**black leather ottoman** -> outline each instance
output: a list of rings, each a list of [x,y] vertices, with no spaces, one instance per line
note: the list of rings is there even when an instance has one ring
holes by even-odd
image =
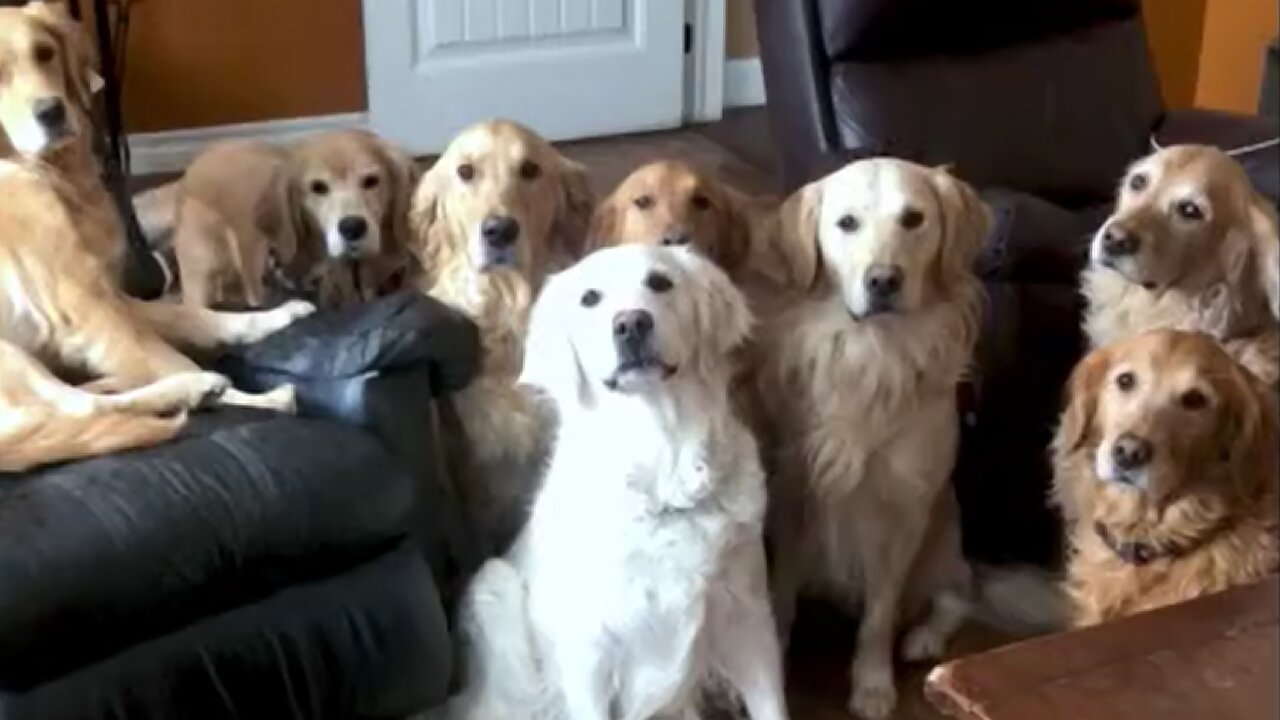
[[[403,295],[348,315],[309,319],[266,343],[223,360],[242,385],[275,384],[285,372],[298,382],[305,418],[231,409],[196,415],[180,439],[160,447],[0,479],[0,718],[7,720],[266,718],[401,718],[443,700],[451,679],[451,650],[442,596],[466,569],[465,540],[458,540],[447,479],[409,456],[407,433],[419,433],[414,444],[426,459],[437,445],[428,418],[435,398],[468,382],[475,357],[475,330],[466,321],[417,295]]]

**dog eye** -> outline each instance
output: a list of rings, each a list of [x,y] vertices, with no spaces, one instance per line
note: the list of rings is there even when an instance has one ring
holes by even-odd
[[[362,188],[367,189],[373,189],[379,186],[380,182],[380,177],[376,175],[368,175],[363,178],[361,184]]]
[[[42,43],[35,46],[33,55],[36,62],[40,64],[45,64],[52,61],[56,55],[56,49],[51,45]]]
[[[922,212],[913,208],[907,208],[902,214],[899,220],[900,224],[904,229],[911,230],[918,228],[924,223],[925,218]]]
[[[327,183],[318,180],[312,182],[309,187],[311,192],[316,195],[321,196],[327,195],[329,192],[329,187]]]
[[[859,222],[853,215],[844,215],[839,218],[837,222],[837,227],[841,230],[847,233],[855,232],[859,227]]]
[[[594,307],[599,304],[602,299],[602,295],[599,291],[592,289],[588,290],[581,296],[580,303],[583,307],[590,308]]]
[[[1123,392],[1127,392],[1133,389],[1136,384],[1136,376],[1131,372],[1123,372],[1116,377],[1115,382],[1116,386]]]
[[[541,167],[536,163],[532,161],[524,161],[520,168],[520,176],[526,180],[534,180],[541,176]]]
[[[457,167],[456,172],[460,179],[465,182],[470,182],[475,176],[475,170],[474,166],[468,163],[464,163]]]
[[[699,194],[692,196],[691,201],[692,207],[697,210],[706,210],[710,208],[711,203],[708,197],[704,195]]]
[[[634,206],[641,210],[647,210],[653,207],[654,202],[652,197],[648,195],[642,195],[637,197],[633,201]]]
[[[1184,409],[1195,411],[1205,408],[1208,404],[1208,398],[1203,392],[1194,389],[1189,390],[1182,394],[1180,402]]]
[[[1191,221],[1199,221],[1204,219],[1203,212],[1199,205],[1191,201],[1179,201],[1175,207],[1177,214],[1183,219]]]
[[[1129,178],[1128,185],[1129,190],[1133,192],[1141,192],[1147,188],[1149,183],[1148,177],[1144,174],[1140,173],[1135,173]]]
[[[648,289],[655,293],[664,293],[672,289],[674,285],[671,279],[667,276],[661,273],[655,271],[648,274],[645,280],[645,284]]]

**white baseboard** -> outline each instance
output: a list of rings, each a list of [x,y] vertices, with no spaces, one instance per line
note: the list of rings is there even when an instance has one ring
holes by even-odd
[[[724,108],[756,106],[765,104],[766,94],[760,58],[728,60],[725,65],[724,80]]]
[[[128,138],[133,175],[176,172],[183,170],[198,153],[214,142],[236,139],[260,140],[274,144],[289,143],[311,133],[364,128],[368,126],[367,113],[351,113],[293,119],[269,121],[150,133],[129,134]]]

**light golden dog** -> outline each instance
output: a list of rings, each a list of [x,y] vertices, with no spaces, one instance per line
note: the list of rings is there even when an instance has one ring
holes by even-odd
[[[469,446],[464,500],[485,537],[500,547],[520,526],[553,430],[529,393],[515,384],[523,361],[525,336],[531,304],[548,273],[561,268],[582,251],[594,203],[585,171],[527,128],[503,120],[475,124],[456,137],[417,187],[412,209],[413,248],[426,272],[420,288],[475,320],[480,329],[482,353],[479,377],[452,400]]]
[[[810,288],[807,298],[766,322],[759,337],[762,364],[757,377],[764,411],[763,444],[771,476],[770,528],[776,551],[773,578],[776,610],[783,633],[788,635],[798,592],[815,591],[863,611],[852,672],[851,711],[868,718],[886,718],[896,705],[892,647],[901,622],[912,622],[901,652],[910,661],[936,657],[969,611],[970,573],[959,547],[957,507],[948,483],[958,446],[956,387],[966,373],[979,328],[982,288],[970,268],[990,225],[989,212],[970,187],[944,171],[889,159],[859,161],[798,191],[781,209],[783,238],[799,267],[806,267]]]
[[[408,232],[409,202],[417,175],[413,159],[366,131],[343,131],[314,135],[283,151],[261,142],[235,141],[215,145],[195,159],[180,182],[173,243],[184,301],[202,308],[224,303],[258,308],[268,303],[267,280],[271,274],[284,294],[312,296],[321,307],[338,307],[375,297],[397,288],[409,271]]]
[[[0,462],[5,471],[155,442],[178,431],[182,412],[205,400],[291,410],[293,403],[292,387],[255,397],[228,388],[226,378],[205,373],[169,344],[207,350],[224,343],[250,342],[278,330],[312,309],[307,304],[293,304],[268,312],[234,315],[188,310],[171,304],[139,302],[125,297],[118,287],[124,247],[122,228],[90,147],[89,99],[92,94],[92,58],[78,28],[60,5],[33,1],[23,8],[0,9],[0,122],[12,161],[0,161],[0,284],[5,288],[0,304]],[[92,391],[66,386],[52,371],[93,379]]]
[[[1081,280],[1089,305],[1085,327],[1094,348],[1158,327],[1207,332],[1225,345],[1230,353],[1266,381],[1275,384],[1280,377],[1280,239],[1274,207],[1254,190],[1241,165],[1218,149],[1201,146],[1173,146],[1134,163],[1120,187],[1116,210],[1096,235],[1091,250],[1091,264]]]
[[[1091,625],[1254,581],[1276,570],[1280,559],[1280,509],[1277,505],[1280,470],[1277,454],[1277,398],[1273,391],[1229,357],[1210,335],[1157,329],[1094,351],[1076,367],[1069,384],[1069,402],[1053,444],[1055,502],[1067,518],[1070,553],[1067,588],[1073,600],[1075,625]]]

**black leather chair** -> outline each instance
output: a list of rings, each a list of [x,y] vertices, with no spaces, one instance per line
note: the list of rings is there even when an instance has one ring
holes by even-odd
[[[964,440],[955,480],[963,509],[966,550],[975,558],[991,562],[1018,561],[1052,564],[1058,558],[1060,530],[1045,502],[1048,474],[1046,446],[1058,414],[1062,384],[1082,351],[1077,281],[1092,233],[1108,212],[1112,193],[1126,166],[1158,144],[1197,142],[1237,147],[1277,136],[1276,121],[1199,111],[1163,112],[1137,0],[976,0],[968,3],[927,0],[755,0],[770,121],[789,190],[861,157],[889,154],[929,164],[946,164],[983,191],[998,220],[978,265],[990,298],[972,384],[963,388]],[[1280,197],[1280,151],[1273,147],[1241,158],[1260,189],[1274,200]]]
[[[452,649],[445,612],[463,579],[479,560],[443,472],[433,413],[436,400],[468,383],[475,366],[479,339],[472,323],[416,293],[404,293],[348,313],[309,317],[265,342],[219,359],[218,366],[250,390],[293,381],[300,392],[300,417],[231,409],[197,414],[179,439],[155,448],[0,478],[0,716],[8,720],[162,719],[397,720],[443,701],[451,679]]]

